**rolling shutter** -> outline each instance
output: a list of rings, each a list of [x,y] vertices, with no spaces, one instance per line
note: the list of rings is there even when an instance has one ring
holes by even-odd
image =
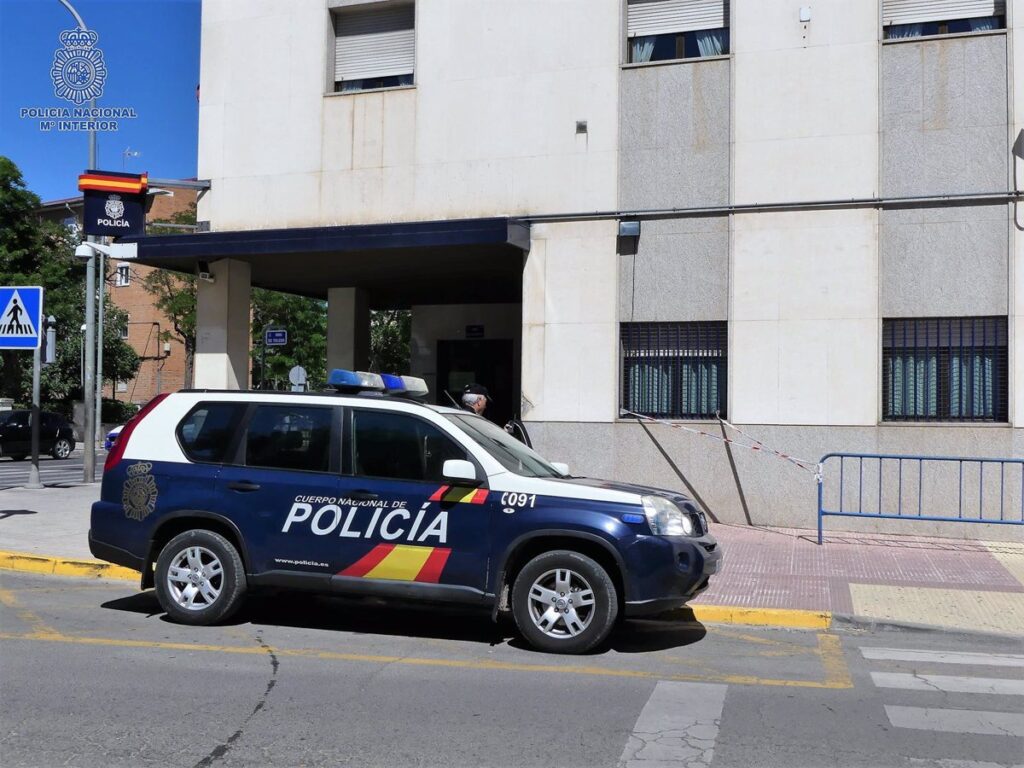
[[[376,9],[360,9],[356,11],[338,13],[335,18],[336,47],[335,52],[335,82],[339,81],[413,74],[414,70],[415,48],[414,5],[402,5]]]
[[[883,25],[922,23],[981,17],[1001,16],[1005,14],[1005,0],[883,0]]]
[[[728,0],[628,0],[627,13],[627,37],[633,37],[722,28],[728,26]]]

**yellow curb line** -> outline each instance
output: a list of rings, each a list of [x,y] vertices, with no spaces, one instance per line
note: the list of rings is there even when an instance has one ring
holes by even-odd
[[[830,629],[832,617],[831,612],[791,609],[765,608],[754,608],[697,604],[687,606],[693,613],[695,618],[701,622],[739,624],[766,626],[778,626],[808,629]]]
[[[141,575],[136,571],[109,563],[93,560],[81,560],[51,557],[26,553],[0,551],[0,569],[47,575],[51,575],[116,579],[138,581]]]
[[[828,629],[831,625],[831,612],[790,609],[735,607],[697,604],[688,606],[697,620],[702,622],[813,629]],[[50,557],[25,553],[0,551],[0,569],[47,575],[104,578],[138,581],[141,576],[137,571],[96,560],[80,560]]]

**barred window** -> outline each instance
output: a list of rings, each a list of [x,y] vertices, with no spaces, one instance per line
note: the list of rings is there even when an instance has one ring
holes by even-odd
[[[726,414],[727,350],[727,322],[649,322],[645,323],[622,323],[620,330],[622,353],[622,409],[647,416],[674,419],[704,419]]]
[[[1008,420],[1008,371],[1007,318],[1003,316],[982,317],[907,319],[883,319],[883,421],[977,421],[1004,422]]]

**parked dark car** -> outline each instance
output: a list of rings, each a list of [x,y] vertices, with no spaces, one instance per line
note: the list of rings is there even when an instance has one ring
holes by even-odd
[[[31,423],[29,410],[15,410],[0,413],[0,456],[9,457],[16,461],[22,460],[31,452]],[[73,430],[70,424],[58,414],[42,411],[40,425],[40,454],[48,453],[56,459],[65,459],[69,457],[75,446]]]

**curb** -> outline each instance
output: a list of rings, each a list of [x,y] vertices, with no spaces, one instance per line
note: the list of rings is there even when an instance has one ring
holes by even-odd
[[[136,581],[140,578],[139,572],[120,566],[96,560],[82,560],[52,557],[27,553],[0,551],[0,569],[45,575],[51,575],[96,578],[105,578]]]
[[[833,628],[870,631],[881,629],[927,633],[955,633],[971,637],[1004,640],[1019,640],[1020,636],[1015,634],[993,630],[976,629],[903,621],[896,619],[884,619],[852,614],[833,614]]]
[[[720,623],[783,627],[790,628],[828,630],[832,623],[832,614],[827,611],[816,611],[796,609],[756,608],[696,604],[686,606],[693,614],[694,618],[702,623]]]

